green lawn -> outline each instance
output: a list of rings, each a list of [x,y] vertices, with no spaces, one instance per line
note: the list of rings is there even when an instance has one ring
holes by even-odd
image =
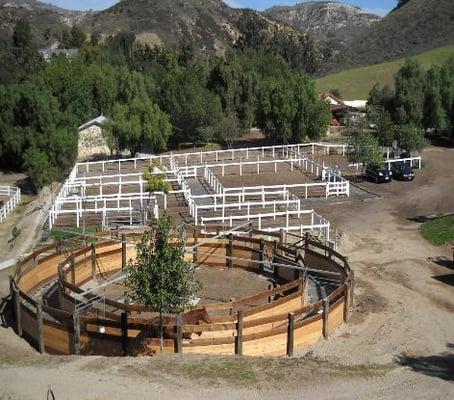
[[[431,220],[422,224],[421,228],[423,236],[429,241],[435,245],[443,245],[451,241],[454,241],[454,216],[447,216]]]
[[[317,89],[321,92],[328,92],[334,88],[338,88],[343,98],[347,100],[360,99],[367,99],[369,93],[371,89],[376,82],[393,86],[394,82],[394,76],[404,62],[404,58],[400,60],[347,70],[342,72],[326,76],[316,80]],[[454,55],[454,45],[435,49],[412,57],[417,60],[427,69],[433,64],[442,64]]]

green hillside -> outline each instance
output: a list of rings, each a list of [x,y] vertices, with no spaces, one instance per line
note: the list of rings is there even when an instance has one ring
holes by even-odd
[[[344,99],[366,99],[370,90],[376,82],[392,86],[394,81],[393,77],[405,60],[401,59],[391,62],[384,63],[358,68],[352,69],[320,78],[316,82],[318,90],[322,92],[327,92],[334,88],[338,89]],[[412,57],[418,60],[425,68],[429,68],[433,64],[440,64],[444,62],[454,55],[454,45],[435,49]]]

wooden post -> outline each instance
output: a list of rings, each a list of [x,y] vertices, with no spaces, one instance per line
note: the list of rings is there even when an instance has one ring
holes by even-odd
[[[345,283],[344,286],[344,303],[343,318],[345,323],[349,322],[348,321],[349,309],[349,296],[350,298],[349,291],[349,287],[348,283]]]
[[[302,299],[302,305],[304,308],[306,300],[306,299],[308,296],[308,289],[309,281],[307,277],[307,271],[305,271],[303,275],[303,282],[302,295],[301,293]]]
[[[124,234],[121,235],[122,251],[122,270],[124,270],[125,269],[127,265],[126,264],[126,235]]]
[[[57,254],[61,255],[63,252],[63,241],[60,239],[57,243],[56,250]]]
[[[75,256],[73,252],[71,254],[71,274],[72,284],[75,285],[76,283],[76,279],[75,262]]]
[[[279,242],[282,246],[284,243],[284,229],[281,228],[279,231]]]
[[[328,329],[329,309],[329,300],[326,296],[323,300],[323,336],[327,341],[329,334]]]
[[[176,339],[175,343],[176,349],[175,348],[176,353],[181,354],[182,354],[182,337],[183,339],[182,330],[182,319],[181,314],[178,314],[176,317]]]
[[[264,267],[264,258],[265,260],[264,253],[265,245],[264,240],[262,237],[260,240],[260,245],[259,243],[260,249],[260,257],[261,267],[260,265],[261,271],[263,271]]]
[[[74,345],[75,353],[76,355],[80,355],[81,346],[80,337],[80,319],[79,312],[75,311],[73,314],[74,335]]]
[[[39,353],[43,354],[45,351],[44,345],[43,328],[43,320],[42,305],[38,302],[36,306],[37,312],[37,317],[38,337],[38,349]]]
[[[197,265],[198,255],[198,234],[198,229],[199,228],[195,227],[193,235],[193,264]],[[195,247],[196,245],[197,247]]]
[[[268,285],[268,291],[271,291],[272,290],[273,286],[270,282]],[[272,295],[268,296],[268,303],[271,303],[272,301],[272,296],[270,296]]]
[[[22,329],[22,325],[21,304],[21,299],[19,291],[13,280],[13,285],[12,289],[13,289],[14,302],[14,306],[16,322],[16,331],[19,337],[22,337],[23,333]]]
[[[226,250],[226,267],[228,268],[232,268],[233,266],[233,261],[231,257],[232,257],[233,253],[233,235],[231,232],[228,236],[229,242],[228,241],[228,246]]]
[[[304,242],[305,251],[307,251],[309,246],[309,232],[306,232],[305,235],[305,244]]]
[[[128,313],[125,311],[121,313],[121,340],[123,357],[128,355]]]
[[[289,313],[288,315],[288,319],[287,340],[287,356],[291,357],[293,355],[294,349],[294,324],[295,318],[294,313]]]
[[[236,339],[235,354],[240,355],[240,357],[243,353],[243,325],[244,311],[242,310],[238,310],[237,315],[237,334]]]
[[[92,279],[94,280],[96,277],[96,247],[94,243],[92,243],[91,246],[91,255],[92,273]]]

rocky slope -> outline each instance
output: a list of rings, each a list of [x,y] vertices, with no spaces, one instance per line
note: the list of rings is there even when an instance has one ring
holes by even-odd
[[[330,1],[324,1],[322,2],[309,2],[293,5],[295,6],[276,6],[264,11],[264,15],[268,17],[287,24],[297,30],[311,34],[318,40],[327,38],[340,37],[346,37],[362,29],[370,26],[381,19],[379,16],[367,12],[357,7],[348,4]]]
[[[122,30],[133,31],[141,41],[151,44],[174,44],[184,40],[194,43],[200,50],[215,51],[222,51],[226,45],[232,43],[236,40],[238,33],[235,25],[240,11],[230,8],[220,0],[122,0],[121,2],[106,10],[97,13],[85,19],[84,24],[89,31],[98,31],[104,34],[111,34]]]
[[[454,0],[406,0],[401,6],[373,25],[362,34],[356,37],[351,38],[344,48],[345,59],[343,64],[349,66],[364,65],[396,59],[419,53],[447,44],[454,44]]]
[[[43,42],[45,31],[49,34],[57,33],[62,30],[65,26],[71,26],[79,23],[90,13],[73,11],[66,10],[34,0],[0,0],[0,32],[7,33],[11,33],[16,21],[21,18],[27,19],[31,24],[33,32],[38,42]]]

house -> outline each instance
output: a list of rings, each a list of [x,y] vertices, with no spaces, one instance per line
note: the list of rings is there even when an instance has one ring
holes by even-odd
[[[328,102],[330,106],[332,114],[332,118],[331,125],[336,126],[345,125],[346,121],[357,122],[361,118],[365,117],[366,108],[367,104],[367,100],[342,100],[331,94],[321,93],[321,98]]]
[[[108,119],[102,115],[98,116],[98,117],[86,122],[78,128],[79,137],[78,144],[78,160],[89,159],[98,156],[105,156],[111,153],[103,134],[102,128]]]

